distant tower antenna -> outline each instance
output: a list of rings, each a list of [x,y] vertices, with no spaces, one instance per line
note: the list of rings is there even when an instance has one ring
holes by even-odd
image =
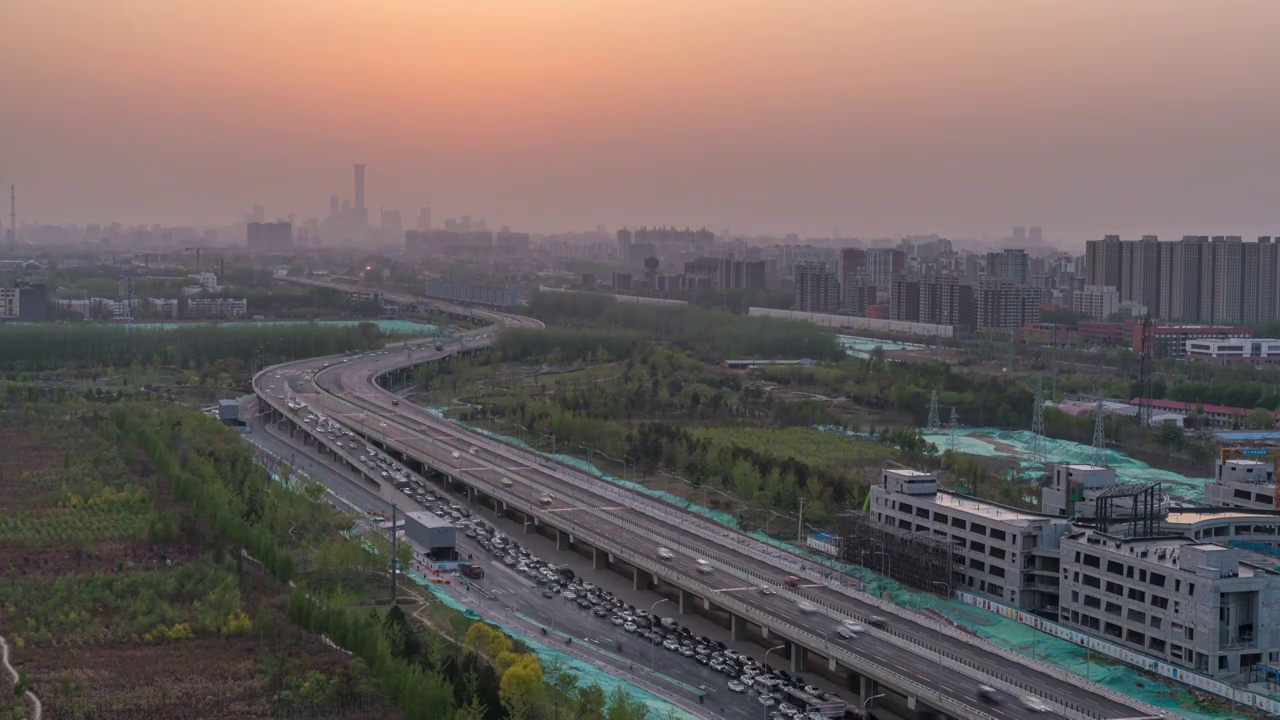
[[[1095,421],[1093,445],[1092,464],[1099,467],[1103,466],[1105,446],[1106,445],[1104,415],[1104,408],[1102,400],[1098,399],[1096,403],[1095,414]]]
[[[932,431],[939,429],[941,425],[939,417],[938,392],[934,389],[931,396],[928,414],[927,428]]]
[[[1044,432],[1044,411],[1043,378],[1038,375],[1036,381],[1031,431],[1032,435],[1031,460],[1042,466],[1045,461],[1045,453],[1043,440]]]

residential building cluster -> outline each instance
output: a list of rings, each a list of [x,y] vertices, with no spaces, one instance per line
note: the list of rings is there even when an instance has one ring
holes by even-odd
[[[1255,242],[1246,242],[1239,236],[1185,236],[1177,241],[1162,241],[1150,235],[1135,241],[1124,241],[1117,235],[1107,235],[1101,240],[1087,242],[1086,250],[1087,285],[1115,288],[1122,302],[1131,301],[1145,306],[1151,316],[1170,321],[1219,325],[1262,323],[1280,321],[1280,243],[1269,236],[1259,236]]]
[[[1157,485],[1122,485],[1111,468],[1080,464],[1055,465],[1042,499],[1042,512],[1031,512],[940,489],[934,474],[904,469],[884,469],[872,491],[866,521],[904,539],[930,538],[953,552],[952,574],[929,583],[984,598],[1047,619],[1176,666],[1224,680],[1240,680],[1255,664],[1280,662],[1280,511],[1276,511],[1275,456],[1253,458],[1223,455],[1215,481],[1206,487],[1205,507],[1189,507],[1171,500]]]

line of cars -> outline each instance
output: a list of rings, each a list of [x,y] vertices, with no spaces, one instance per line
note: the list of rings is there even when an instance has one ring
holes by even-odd
[[[768,668],[750,657],[705,636],[698,636],[672,618],[658,616],[624,602],[608,592],[580,579],[575,579],[572,572],[566,569],[555,573],[559,580],[549,577],[540,592],[547,599],[563,598],[600,619],[667,651],[682,656],[727,676],[729,691],[744,693],[752,689],[763,707],[773,711],[771,716],[777,720],[787,719],[820,720],[826,716],[813,712],[808,712],[798,697],[809,697],[814,705],[844,702],[837,696],[807,684],[799,676],[793,676],[782,670]]]

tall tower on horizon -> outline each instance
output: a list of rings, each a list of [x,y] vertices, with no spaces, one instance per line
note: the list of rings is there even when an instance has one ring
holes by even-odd
[[[356,212],[363,212],[366,210],[365,203],[365,167],[362,163],[354,165],[354,177],[355,185],[354,204]]]

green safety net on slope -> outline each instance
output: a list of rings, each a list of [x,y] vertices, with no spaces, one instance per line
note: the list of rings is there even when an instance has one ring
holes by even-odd
[[[1047,462],[1043,466],[1032,459],[1033,433],[1023,430],[1003,430],[992,428],[967,428],[955,430],[954,446],[957,452],[1018,461],[1022,479],[1033,479],[1054,464],[1093,462],[1095,450],[1093,446],[1066,440],[1042,438],[1041,442]],[[1170,495],[1197,502],[1203,498],[1205,485],[1212,482],[1212,478],[1192,478],[1176,473],[1157,469],[1115,450],[1105,449],[1102,453],[1102,464],[1116,470],[1118,481],[1122,483],[1162,483]],[[948,433],[926,433],[923,438],[941,449],[949,447],[952,440]]]
[[[608,695],[616,688],[620,687],[633,699],[644,704],[648,709],[650,718],[675,718],[679,720],[698,720],[695,716],[647,691],[617,678],[604,669],[596,667],[575,657],[549,647],[525,635],[504,628],[506,634],[526,644],[538,658],[539,662],[544,668],[557,664],[578,677],[580,686],[596,684]],[[419,585],[429,590],[437,600],[471,620],[481,619],[474,611],[447,593],[440,585],[428,582],[414,573],[405,573]]]
[[[903,608],[938,613],[962,627],[996,645],[1073,673],[1128,697],[1164,709],[1191,720],[1230,720],[1238,716],[1225,709],[1217,713],[1188,710],[1195,702],[1186,687],[1175,682],[1143,675],[1136,669],[1037,630],[1018,621],[989,612],[963,602],[916,591],[861,566],[840,564],[802,548],[767,536],[757,531],[748,534],[761,542],[810,558],[816,564],[838,569],[861,582],[867,592]],[[692,504],[689,500],[618,478],[579,458],[542,452],[513,437],[466,425],[469,430],[490,436],[569,465],[606,481],[685,508],[725,526],[740,530],[733,515]],[[1155,469],[1119,453],[1108,451],[1109,460],[1129,470],[1128,481],[1169,476],[1191,483],[1205,483]],[[1066,459],[1054,460],[1054,444],[1087,449],[1089,455],[1079,461],[1087,461],[1093,455],[1091,447],[1065,441],[1046,441],[1046,455],[1054,462],[1070,462]],[[1016,441],[1017,431],[977,430],[964,431],[973,436],[984,431],[999,437],[1011,433]],[[445,408],[431,408],[430,412],[445,419]],[[1002,457],[1008,456],[994,454],[994,446],[986,444],[992,453],[974,453]]]

